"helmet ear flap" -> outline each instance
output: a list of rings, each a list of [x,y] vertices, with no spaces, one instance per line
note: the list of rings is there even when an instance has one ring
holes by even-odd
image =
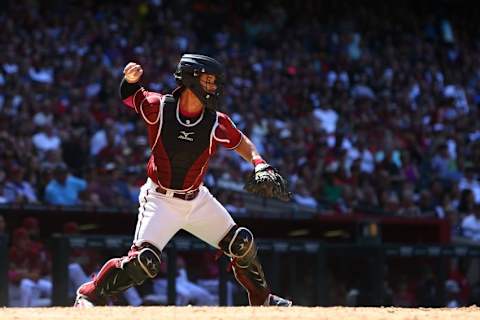
[[[174,73],[174,76],[177,81],[177,82],[182,81],[188,76],[192,77],[196,77],[200,74],[198,68],[194,68],[194,67],[187,64],[182,64],[182,61],[180,61]],[[204,73],[205,69],[203,69]]]

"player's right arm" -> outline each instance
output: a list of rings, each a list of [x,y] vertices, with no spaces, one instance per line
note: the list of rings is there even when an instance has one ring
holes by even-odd
[[[123,102],[126,106],[135,110],[149,124],[154,124],[158,122],[159,117],[160,103],[162,95],[158,93],[146,91],[138,82],[143,74],[143,68],[138,64],[130,61],[123,70],[124,76],[120,85],[120,95]]]

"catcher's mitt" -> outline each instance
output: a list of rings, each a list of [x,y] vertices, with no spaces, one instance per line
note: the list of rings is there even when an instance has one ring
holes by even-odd
[[[287,185],[287,181],[280,175],[276,169],[265,163],[256,166],[253,172],[249,176],[245,184],[244,189],[249,192],[260,195],[264,197],[275,198],[279,199],[283,201],[288,201],[292,199],[292,194],[288,190]]]

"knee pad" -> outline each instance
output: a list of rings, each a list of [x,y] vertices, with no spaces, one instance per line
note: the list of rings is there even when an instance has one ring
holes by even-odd
[[[148,243],[143,243],[140,247],[134,246],[127,257],[122,260],[120,266],[130,277],[137,285],[142,283],[148,278],[154,278],[158,275],[160,268],[161,261],[160,257],[162,252],[153,245]]]
[[[252,232],[248,229],[244,227],[238,227],[236,226],[230,230],[224,238],[220,241],[219,245],[226,255],[236,260],[238,266],[242,267],[246,267],[255,259],[257,254],[257,250],[256,246]]]

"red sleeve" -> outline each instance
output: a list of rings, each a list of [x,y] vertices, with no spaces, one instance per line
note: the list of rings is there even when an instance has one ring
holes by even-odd
[[[225,147],[229,149],[235,149],[240,143],[242,139],[242,135],[241,131],[237,128],[233,122],[226,114],[217,111],[218,120],[218,124],[215,130],[214,135],[214,139]]]
[[[153,92],[149,92],[142,87],[138,90],[132,95],[124,99],[123,98],[123,103],[127,106],[133,109],[142,116],[143,119],[149,124],[157,123],[160,115],[160,108],[161,104],[162,94]]]

